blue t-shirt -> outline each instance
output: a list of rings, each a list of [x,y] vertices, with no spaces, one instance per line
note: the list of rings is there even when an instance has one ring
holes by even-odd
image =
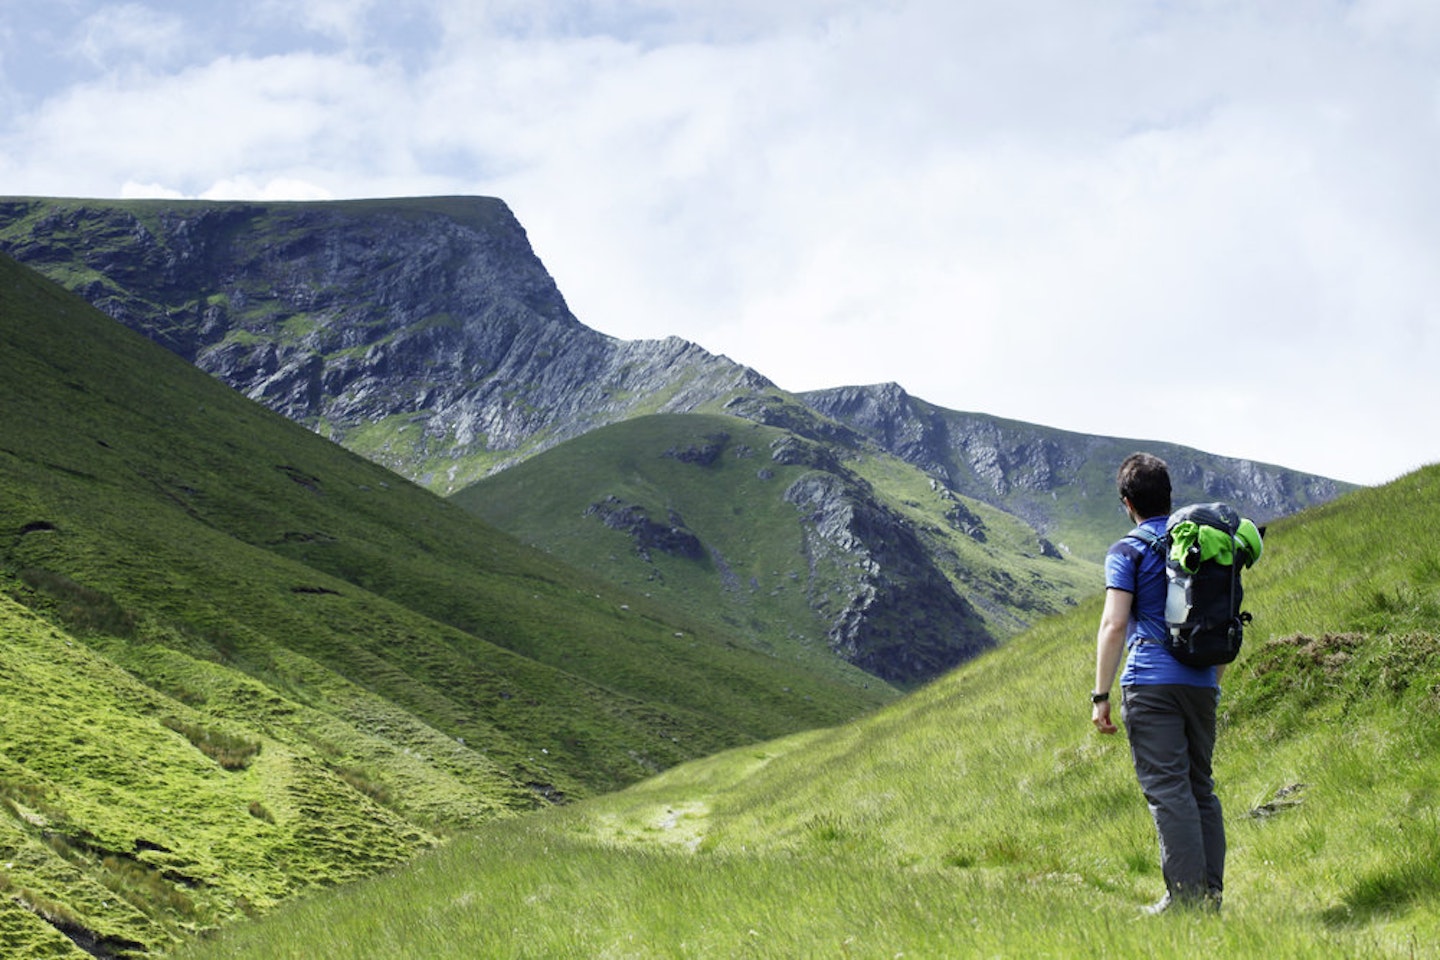
[[[1152,548],[1137,538],[1128,536],[1112,545],[1105,559],[1106,587],[1132,593],[1133,599],[1126,640],[1128,659],[1120,680],[1122,686],[1172,684],[1207,687],[1218,687],[1215,667],[1196,668],[1179,663],[1165,649],[1160,641],[1166,633],[1164,614],[1167,585],[1165,574],[1165,559],[1161,550]],[[1140,527],[1158,537],[1164,537],[1167,518],[1162,516],[1145,520]]]

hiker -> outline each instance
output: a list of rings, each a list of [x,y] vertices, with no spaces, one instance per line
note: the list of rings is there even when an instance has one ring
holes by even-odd
[[[1191,667],[1178,662],[1161,643],[1166,634],[1165,607],[1167,585],[1163,550],[1149,549],[1143,536],[1163,537],[1171,505],[1171,484],[1166,464],[1157,457],[1138,452],[1126,458],[1116,475],[1121,501],[1137,529],[1111,546],[1105,560],[1106,596],[1098,632],[1092,722],[1102,734],[1116,734],[1118,727],[1112,718],[1110,692],[1122,659],[1129,653],[1120,682],[1124,719],[1136,775],[1156,825],[1166,894],[1144,912],[1157,914],[1177,905],[1220,908],[1226,845],[1220,800],[1214,795],[1211,764],[1216,737],[1216,716],[1222,667]]]

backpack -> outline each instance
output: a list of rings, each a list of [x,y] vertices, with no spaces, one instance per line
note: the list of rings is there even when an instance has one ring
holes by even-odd
[[[1242,569],[1253,565],[1263,551],[1262,531],[1224,502],[1190,505],[1170,514],[1163,539],[1138,528],[1131,535],[1164,554],[1167,585],[1165,609],[1166,633],[1163,645],[1177,661],[1196,668],[1229,663],[1237,658],[1243,639],[1244,627],[1253,617],[1240,609],[1243,601]]]

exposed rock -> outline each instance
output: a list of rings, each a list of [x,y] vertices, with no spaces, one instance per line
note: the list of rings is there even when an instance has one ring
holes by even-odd
[[[509,209],[499,199],[455,198],[288,204],[0,200],[0,249],[58,279],[89,277],[78,289],[101,309],[290,419],[321,428],[340,443],[360,442],[369,456],[444,493],[508,462],[638,411],[685,412],[740,392],[774,389],[762,376],[679,338],[624,343],[576,321]]]
[[[805,466],[828,472],[838,472],[842,467],[833,450],[827,446],[807,441],[797,436],[788,435],[774,441],[771,446],[771,460],[777,464],[792,466]]]
[[[1277,789],[1270,800],[1251,808],[1248,812],[1249,816],[1256,819],[1268,819],[1281,812],[1300,806],[1304,801],[1303,793],[1309,785],[1304,783],[1292,783]]]
[[[1093,523],[1093,505],[1114,502],[1114,471],[1125,456],[1138,449],[1149,450],[1167,460],[1178,500],[1225,500],[1256,520],[1270,520],[1331,499],[1352,486],[1280,467],[1212,455],[1171,444],[1084,435],[982,415],[945,410],[911,396],[895,383],[864,387],[844,387],[801,394],[800,398],[818,412],[842,421],[893,454],[924,470],[951,491],[994,505],[1030,523],[1042,535],[1060,534],[1067,543],[1085,539],[1086,526]]]
[[[994,642],[975,611],[955,591],[906,522],[870,497],[862,484],[840,475],[816,471],[801,476],[784,494],[801,512],[806,534],[812,604],[832,622],[827,635],[830,646],[842,658],[886,680],[903,685],[926,681],[984,650]],[[818,574],[825,567],[847,571],[838,594],[817,595],[815,585],[834,582]]]
[[[953,528],[962,532],[978,542],[985,543],[987,538],[983,521],[978,515],[963,504],[955,501],[945,514],[946,520]]]
[[[728,434],[720,433],[713,436],[705,438],[703,442],[681,447],[673,447],[665,451],[663,456],[693,465],[705,467],[711,466],[719,459],[730,439]]]
[[[693,560],[703,559],[706,555],[706,548],[699,538],[686,527],[682,518],[672,511],[667,524],[661,524],[651,519],[646,509],[639,505],[625,503],[615,496],[611,496],[586,508],[585,515],[595,517],[612,529],[627,533],[632,537],[637,553],[647,561],[651,560],[651,549]]]
[[[733,397],[724,404],[724,410],[732,415],[769,426],[778,427],[821,442],[842,447],[853,447],[865,441],[862,434],[830,418],[817,415],[816,411],[797,402],[792,398],[776,393],[766,393],[761,386]]]

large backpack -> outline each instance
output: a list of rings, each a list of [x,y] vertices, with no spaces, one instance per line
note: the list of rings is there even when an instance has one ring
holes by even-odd
[[[1137,528],[1132,535],[1164,553],[1167,584],[1165,611],[1166,633],[1163,646],[1180,662],[1197,668],[1234,662],[1243,641],[1244,626],[1251,621],[1251,615],[1241,609],[1244,595],[1240,572],[1257,561],[1263,548],[1262,531],[1225,503],[1192,504],[1169,515],[1164,539]]]

